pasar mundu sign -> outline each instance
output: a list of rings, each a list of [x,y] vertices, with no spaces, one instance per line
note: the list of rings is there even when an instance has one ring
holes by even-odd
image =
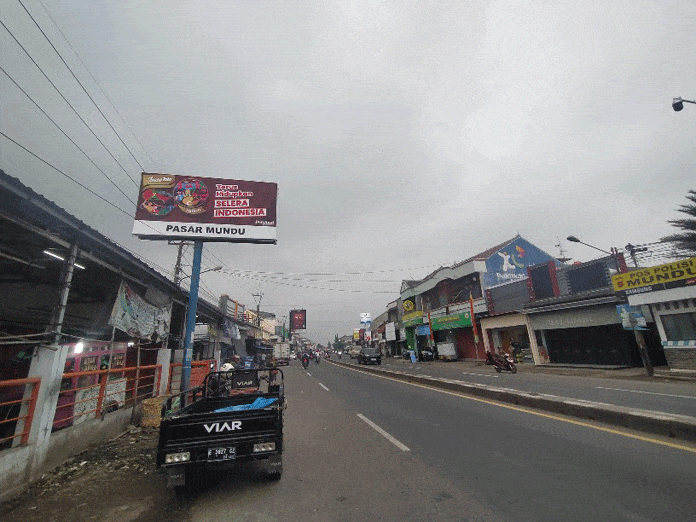
[[[142,239],[199,239],[207,241],[217,241],[255,243],[276,243],[276,218],[277,184],[272,183],[162,174],[143,173],[133,229],[133,234]]]

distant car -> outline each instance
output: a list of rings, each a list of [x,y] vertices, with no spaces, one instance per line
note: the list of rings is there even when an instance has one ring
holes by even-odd
[[[364,348],[360,350],[357,359],[359,364],[381,364],[381,355],[376,349],[372,348]]]
[[[420,353],[420,361],[433,361],[434,359],[434,355],[432,351],[428,350],[422,350]]]

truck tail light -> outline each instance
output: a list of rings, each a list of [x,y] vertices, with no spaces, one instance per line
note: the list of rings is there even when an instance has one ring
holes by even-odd
[[[277,448],[275,442],[270,442],[266,443],[254,444],[253,451],[254,453],[265,452],[273,451]]]
[[[179,453],[166,454],[165,458],[165,463],[168,464],[174,463],[185,462],[190,460],[190,452],[183,452]]]

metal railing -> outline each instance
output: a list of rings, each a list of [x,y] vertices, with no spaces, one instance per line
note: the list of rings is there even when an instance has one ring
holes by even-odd
[[[203,383],[206,375],[211,371],[211,363],[214,372],[217,368],[217,362],[213,359],[208,360],[191,362],[191,371],[189,385],[191,389],[199,386]],[[182,363],[172,363],[170,366],[169,377],[167,387],[167,394],[179,393],[181,384],[181,373]]]
[[[63,374],[60,392],[54,418],[53,425],[54,430],[61,429],[136,403],[144,399],[158,395],[161,373],[161,365],[144,366],[68,373]]]
[[[41,382],[40,377],[0,381],[0,449],[5,449],[16,445],[16,439],[20,439],[18,444],[26,445],[28,441]]]

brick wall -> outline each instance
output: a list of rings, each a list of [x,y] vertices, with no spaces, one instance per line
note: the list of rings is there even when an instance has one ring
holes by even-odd
[[[670,369],[679,369],[696,370],[696,347],[681,347],[677,348],[671,347],[664,347],[665,355]]]

